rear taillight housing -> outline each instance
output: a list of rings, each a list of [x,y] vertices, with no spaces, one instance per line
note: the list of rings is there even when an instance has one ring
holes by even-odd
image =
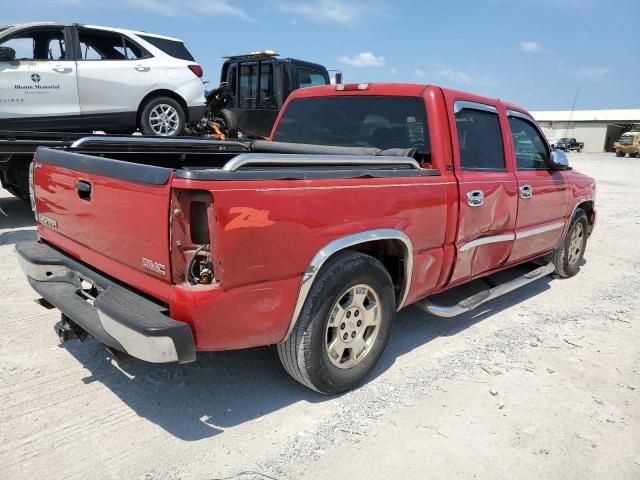
[[[38,217],[37,213],[35,191],[35,181],[34,176],[37,163],[37,159],[34,157],[33,161],[30,163],[29,170],[29,194],[30,198],[31,208],[35,217],[36,221],[38,221]]]
[[[203,75],[203,70],[201,66],[196,64],[191,64],[193,65],[188,65],[188,68],[199,78],[201,78]]]

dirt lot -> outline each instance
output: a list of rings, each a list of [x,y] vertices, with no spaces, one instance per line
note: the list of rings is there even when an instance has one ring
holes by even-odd
[[[0,231],[0,400],[0,476],[5,479],[40,478],[210,479],[222,477],[265,478],[251,471],[282,479],[345,477],[353,475],[368,479],[411,478],[640,479],[640,211],[635,200],[640,189],[640,159],[617,159],[611,154],[572,154],[574,167],[597,178],[599,219],[579,275],[569,280],[546,278],[489,304],[487,308],[453,320],[438,319],[409,307],[400,314],[386,352],[369,383],[355,391],[335,398],[322,397],[306,390],[285,376],[273,348],[200,355],[195,365],[159,366],[132,360],[117,362],[95,340],[59,346],[52,328],[59,314],[35,304],[36,295],[29,287],[16,262],[14,244],[35,238],[29,207],[0,190]]]

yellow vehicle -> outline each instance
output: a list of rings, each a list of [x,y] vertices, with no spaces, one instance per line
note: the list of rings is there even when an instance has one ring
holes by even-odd
[[[614,148],[616,153],[616,157],[624,157],[628,153],[630,158],[635,157],[640,157],[640,131],[634,131],[630,132],[627,132],[622,135],[618,141],[614,143]]]

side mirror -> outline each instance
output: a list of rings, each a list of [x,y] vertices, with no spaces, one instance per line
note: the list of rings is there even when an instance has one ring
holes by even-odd
[[[15,60],[16,53],[15,50],[9,47],[0,47],[0,61],[11,61]]]
[[[550,163],[552,168],[556,170],[561,170],[570,169],[568,158],[566,154],[563,150],[556,149],[551,152]]]

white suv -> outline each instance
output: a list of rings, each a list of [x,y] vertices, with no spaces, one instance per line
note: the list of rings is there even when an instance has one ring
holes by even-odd
[[[73,24],[45,23],[33,23],[0,28],[0,130],[61,131],[82,131],[103,130],[109,132],[130,133],[139,128],[143,134],[170,136],[180,135],[186,123],[199,120],[206,110],[201,68],[180,40],[164,36],[121,29]]]

